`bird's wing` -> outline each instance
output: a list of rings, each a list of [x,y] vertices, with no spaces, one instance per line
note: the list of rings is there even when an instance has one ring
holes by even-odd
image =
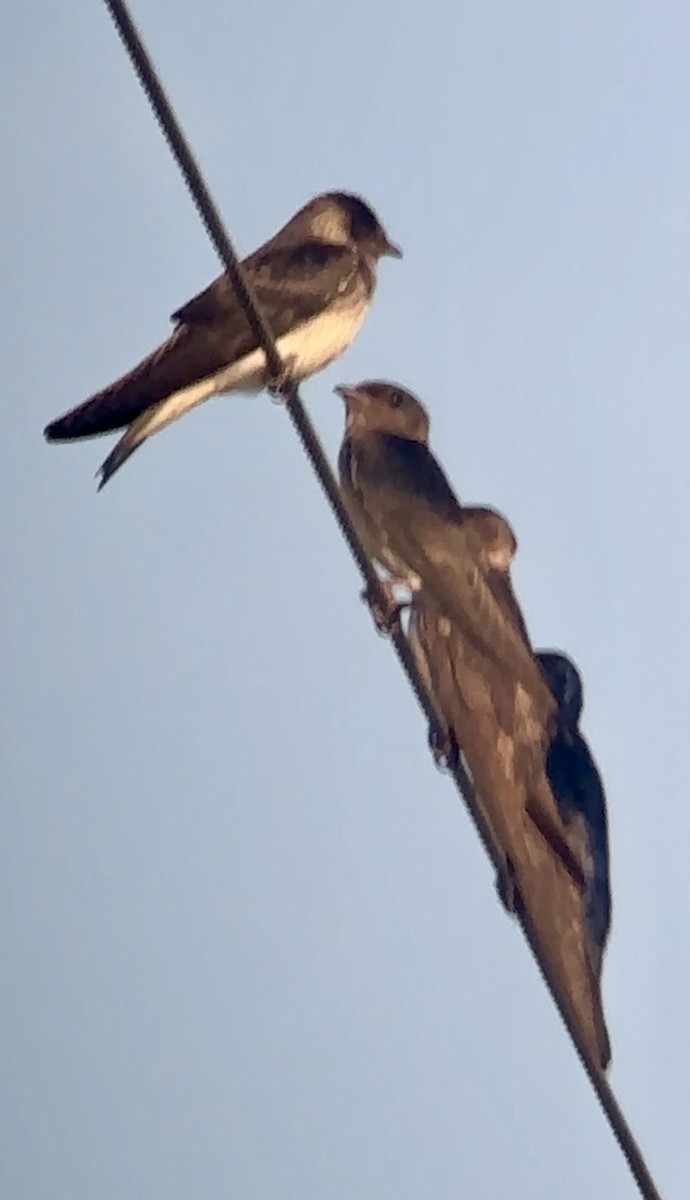
[[[84,438],[112,432],[131,424],[145,411],[174,393],[199,383],[256,348],[256,341],[227,277],[222,276],[173,315],[177,325],[171,336],[132,370],[49,424],[44,431],[47,440],[56,441]],[[355,254],[346,247],[328,246],[317,241],[290,248],[260,251],[246,260],[246,266],[275,337],[314,317],[347,288],[356,270]]]
[[[531,645],[528,632],[522,611],[516,598],[508,572],[504,572],[497,569],[488,569],[486,573],[487,582],[496,602],[506,617],[513,625],[526,645]]]
[[[112,432],[129,425],[148,409],[176,391],[195,383],[221,369],[227,363],[227,354],[221,339],[202,329],[180,325],[167,340],[126,374],[49,424],[43,432],[49,441],[61,441],[92,437]]]
[[[291,246],[264,247],[243,261],[243,268],[256,292],[258,300],[276,338],[317,316],[343,293],[351,282],[357,267],[357,256],[351,247],[334,245],[314,240]],[[208,287],[171,315],[175,322],[210,327],[221,325],[231,350],[228,361],[251,351],[256,345],[245,315],[227,275],[223,274]]]
[[[454,621],[466,637],[532,689],[541,694],[543,682],[524,634],[524,622],[516,622],[512,611],[506,609],[497,596],[495,572],[487,573],[476,557],[474,549],[464,529],[454,524],[436,519],[434,524],[426,521],[417,528],[415,521],[409,522],[406,531],[393,549],[422,580],[422,585],[433,597],[439,609]]]
[[[541,693],[545,685],[525,637],[523,620],[516,623],[514,613],[505,612],[489,581],[489,574],[481,563],[475,533],[470,522],[463,522],[463,512],[442,470],[426,446],[388,435],[371,435],[356,456],[352,485],[364,509],[376,510],[392,553],[420,578],[423,588],[433,599],[439,610],[456,622],[466,637],[512,670],[520,679]]]

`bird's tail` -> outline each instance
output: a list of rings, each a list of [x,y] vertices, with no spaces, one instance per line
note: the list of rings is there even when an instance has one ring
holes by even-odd
[[[196,387],[228,365],[227,347],[222,337],[209,337],[206,331],[182,323],[173,332],[170,337],[126,374],[107,387],[47,425],[43,433],[48,441],[68,441],[97,436],[116,431],[132,424],[150,408],[189,389],[195,392]]]
[[[145,409],[129,427],[96,473],[99,478],[98,490],[100,491],[106,483],[144,441],[214,394],[216,389],[214,376],[177,391],[154,405]]]
[[[178,379],[188,340],[185,327],[180,325],[168,339],[130,371],[108,386],[48,424],[43,432],[48,441],[67,441],[97,436],[116,431],[132,423],[144,410],[166,397],[175,386],[171,379]]]

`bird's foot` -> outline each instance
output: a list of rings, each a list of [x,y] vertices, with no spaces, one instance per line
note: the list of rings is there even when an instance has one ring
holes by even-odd
[[[397,580],[379,580],[379,588],[375,591],[369,587],[365,587],[360,594],[361,598],[368,606],[378,632],[387,637],[399,621],[400,615],[408,605],[397,601],[394,590]]]
[[[280,372],[276,376],[269,370],[266,377],[266,387],[275,403],[282,403],[291,389],[297,382],[295,371],[297,359],[295,355],[285,357],[282,361]]]
[[[497,871],[495,884],[497,893],[502,904],[507,913],[514,916],[516,911],[515,900],[517,890],[515,869],[511,860],[507,855]]]
[[[428,742],[436,767],[442,771],[452,772],[458,764],[459,758],[459,749],[454,732],[449,728],[443,726],[439,724],[429,726]]]

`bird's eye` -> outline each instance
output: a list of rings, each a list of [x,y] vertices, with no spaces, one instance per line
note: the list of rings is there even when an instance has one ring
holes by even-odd
[[[391,407],[395,408],[399,408],[403,405],[404,398],[403,394],[399,391],[394,391],[391,396],[390,401]]]

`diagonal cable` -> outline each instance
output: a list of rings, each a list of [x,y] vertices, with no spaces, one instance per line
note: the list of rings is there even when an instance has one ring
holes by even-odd
[[[196,161],[154,67],[123,0],[104,0],[204,225],[242,305],[253,334],[266,356],[269,378],[276,381],[275,389],[282,399],[364,581],[368,599],[384,610],[386,598],[378,577],[354,529],[326,455],[299,396],[297,384],[285,378],[283,366],[272,331],[265,318]],[[591,1061],[559,988],[555,987],[540,947],[527,922],[522,921],[525,935],[539,968],[644,1200],[662,1200],[638,1145],[606,1077]],[[390,633],[395,652],[420,705],[433,729],[441,725],[433,702],[420,675],[405,633],[398,620]],[[504,862],[475,796],[473,785],[461,760],[456,761],[451,772],[459,792],[471,814],[486,850],[498,870]]]

